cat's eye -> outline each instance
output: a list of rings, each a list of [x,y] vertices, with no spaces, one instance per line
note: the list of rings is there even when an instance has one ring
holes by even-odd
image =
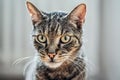
[[[37,38],[38,41],[43,43],[46,42],[47,38],[43,35],[38,35]]]
[[[71,37],[68,35],[63,36],[61,38],[61,42],[66,43],[70,41]]]

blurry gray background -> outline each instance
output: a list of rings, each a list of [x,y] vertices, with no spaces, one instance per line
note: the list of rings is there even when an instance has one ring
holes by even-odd
[[[68,13],[76,6],[81,3],[86,3],[87,7],[87,10],[86,21],[83,27],[84,27],[84,47],[85,47],[84,51],[88,58],[87,62],[88,66],[88,80],[120,80],[120,0],[29,0],[32,2],[40,9],[45,12],[60,11],[68,12]],[[29,15],[25,4],[25,0],[0,0],[0,80],[4,80],[8,78],[10,78],[7,80],[24,80],[20,77],[22,77],[24,67],[26,60],[25,60],[14,66],[13,62],[22,57],[26,57],[29,56],[34,55],[35,51],[32,45],[31,36],[33,27],[32,26],[31,19]],[[16,78],[16,79],[11,78],[13,77]]]

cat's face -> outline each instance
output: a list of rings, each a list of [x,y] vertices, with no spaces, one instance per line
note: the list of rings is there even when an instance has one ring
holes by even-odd
[[[64,17],[66,15],[61,14],[61,15],[58,13],[55,13],[47,15],[47,18],[42,22],[41,23],[41,24],[37,26],[35,31],[36,33],[34,39],[34,45],[39,53],[41,60],[48,66],[53,67],[53,66],[55,67],[60,66],[63,62],[72,57],[76,56],[77,53],[76,53],[79,49],[81,45],[80,36],[81,38],[81,32],[80,32],[77,30],[68,22],[66,20]],[[53,16],[50,16],[51,15]],[[63,17],[60,17],[61,16]],[[60,19],[62,20],[59,20]]]
[[[55,68],[60,66],[61,65],[65,62],[68,61],[68,62],[76,58],[78,55],[79,54],[78,51],[80,48],[82,44],[81,38],[82,32],[82,24],[84,21],[85,14],[86,10],[86,8],[85,4],[82,4],[78,6],[68,15],[64,13],[60,12],[51,13],[47,14],[49,13],[40,12],[34,5],[29,2],[27,2],[27,6],[32,18],[33,23],[34,27],[34,30],[35,34],[33,35],[34,41],[34,45],[37,51],[41,61],[47,66],[51,68]]]

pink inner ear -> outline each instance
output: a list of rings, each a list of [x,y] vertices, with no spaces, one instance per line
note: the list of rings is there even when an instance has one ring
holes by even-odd
[[[40,12],[32,3],[28,2],[27,3],[27,7],[31,17],[34,24],[37,22],[41,22],[41,16],[42,16]]]
[[[37,13],[34,8],[29,2],[27,5],[30,15],[32,16],[36,14],[37,14]]]
[[[82,24],[85,20],[85,13],[83,12],[81,13],[80,13],[78,17],[79,17],[80,22],[82,22]]]
[[[85,4],[81,4],[75,8],[72,13],[72,15],[77,17],[78,19],[79,17],[79,21],[83,23],[85,19],[86,9],[86,5]]]
[[[83,22],[85,18],[86,10],[86,6],[82,4],[82,6],[81,4],[77,12],[79,14],[77,14],[81,22],[82,21]]]
[[[78,6],[77,7],[74,12],[75,13],[75,17],[76,16],[81,20],[79,21],[84,21],[85,16],[86,12],[86,5],[85,4],[81,4]]]
[[[28,7],[30,14],[31,17],[34,22],[40,21],[39,20],[40,16],[39,15],[32,7]]]

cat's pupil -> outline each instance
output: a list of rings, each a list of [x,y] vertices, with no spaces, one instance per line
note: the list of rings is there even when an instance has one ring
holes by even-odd
[[[43,36],[41,36],[41,39],[44,40]]]
[[[68,39],[66,35],[64,38],[67,42],[67,38]]]

